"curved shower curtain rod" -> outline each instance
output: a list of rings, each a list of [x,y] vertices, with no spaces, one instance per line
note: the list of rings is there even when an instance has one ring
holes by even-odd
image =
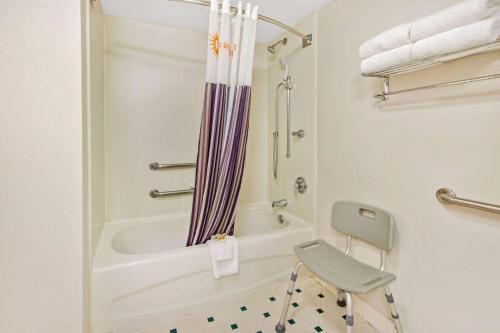
[[[312,34],[304,34],[289,26],[281,22],[269,17],[259,14],[258,17],[261,20],[277,26],[289,32],[302,39],[303,48],[307,47],[312,45]],[[183,3],[200,5],[210,7],[210,1],[204,0],[167,0],[170,1],[179,2]],[[232,6],[231,5],[231,10],[233,13],[237,13],[237,8]]]

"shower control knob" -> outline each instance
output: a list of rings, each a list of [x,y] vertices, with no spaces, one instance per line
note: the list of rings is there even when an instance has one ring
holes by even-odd
[[[292,134],[292,135],[297,137],[299,138],[303,138],[305,135],[305,131],[303,130],[297,130],[299,131],[294,131]]]
[[[302,194],[306,192],[308,187],[306,181],[304,177],[298,177],[296,180],[295,184],[295,188],[298,192]]]

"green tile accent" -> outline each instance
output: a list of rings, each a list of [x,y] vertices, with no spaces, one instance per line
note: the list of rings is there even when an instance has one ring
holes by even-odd
[[[319,298],[324,298],[325,296],[321,293],[317,295]]]
[[[171,328],[170,333],[177,333],[177,329],[175,328],[173,329],[172,330]]]
[[[299,307],[299,304],[297,302],[293,302],[295,303],[292,303],[292,306],[296,308],[297,307]]]
[[[295,290],[297,293],[301,293],[302,291],[302,290],[298,288]]]
[[[242,306],[241,308],[240,306],[240,309],[242,312],[247,311],[247,307],[246,306]]]
[[[317,326],[314,328],[317,333],[318,331],[318,333],[323,331],[323,329],[319,326]]]
[[[266,318],[270,317],[272,315],[268,312],[264,312],[266,313],[263,313],[263,316]]]
[[[290,319],[289,321],[288,319],[288,323],[291,325],[294,325],[296,322],[295,323],[294,319]]]
[[[215,321],[214,317],[208,317],[207,320],[209,323],[214,322]]]
[[[276,301],[276,298],[275,297],[271,297],[268,299],[272,302]]]
[[[325,311],[320,308],[316,309],[316,311],[320,314],[325,313],[323,312]]]
[[[233,324],[230,325],[230,326],[232,330],[234,330],[238,329],[238,325],[235,323]]]

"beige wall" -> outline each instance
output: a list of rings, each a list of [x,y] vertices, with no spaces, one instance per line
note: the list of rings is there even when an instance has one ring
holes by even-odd
[[[82,331],[83,297],[82,285],[85,241],[83,220],[82,119],[82,26],[80,1],[54,0],[21,1],[7,0],[0,3],[0,74],[0,86],[0,186],[0,332],[31,333],[65,333]]]
[[[154,200],[147,195],[151,189],[168,190],[183,189],[194,185],[194,169],[157,172],[150,171],[148,167],[150,162],[169,163],[195,162],[205,80],[206,34],[113,17],[106,17],[105,37],[106,41],[105,79],[106,103],[106,207],[107,222],[133,218],[138,218],[190,211],[192,196]],[[261,59],[265,49],[261,45],[257,50],[256,68],[254,77],[256,84],[253,93],[247,162],[240,203],[258,202],[267,200],[266,185],[266,155],[261,153],[266,151],[265,133],[266,125],[266,81],[265,62]]]
[[[389,261],[388,270],[397,274],[398,279],[393,285],[396,300],[399,304],[403,324],[408,332],[443,333],[496,332],[500,326],[498,311],[500,307],[500,267],[498,263],[500,228],[498,217],[473,210],[444,206],[435,200],[435,191],[441,187],[450,187],[463,196],[496,203],[500,202],[500,98],[498,82],[494,81],[397,96],[386,102],[378,102],[371,96],[381,91],[381,80],[360,77],[360,61],[357,51],[360,44],[378,32],[400,23],[431,13],[456,2],[448,0],[431,1],[401,0],[357,1],[337,0],[319,12],[318,61],[318,234],[340,247],[344,246],[343,238],[331,231],[329,224],[331,204],[337,200],[356,200],[385,208],[394,214],[397,225],[396,244]],[[500,52],[458,61],[392,80],[395,89],[468,77],[500,71]],[[355,248],[354,255],[376,264],[376,251],[367,247]],[[387,314],[381,293],[364,297],[372,304]]]
[[[314,221],[316,147],[316,54],[317,42],[306,48],[302,48],[302,40],[290,34],[284,34],[288,39],[288,45],[279,48],[275,55],[267,53],[268,67],[268,93],[267,114],[268,130],[266,134],[268,145],[268,160],[267,169],[269,200],[287,199],[289,204],[286,210],[310,223]],[[291,158],[286,158],[287,121],[286,98],[286,90],[282,89],[279,94],[278,110],[279,120],[279,146],[278,177],[274,180],[273,171],[273,132],[275,128],[275,109],[276,87],[284,79],[284,72],[279,63],[279,57],[284,57],[289,63],[289,74],[294,85],[291,95],[291,131],[305,130],[305,138],[291,137]],[[312,15],[297,26],[297,30],[316,35],[316,15]],[[304,177],[308,183],[309,189],[305,194],[299,194],[294,188],[295,179],[300,176]]]

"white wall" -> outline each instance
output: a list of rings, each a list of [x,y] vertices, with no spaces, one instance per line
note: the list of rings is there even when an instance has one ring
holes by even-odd
[[[360,77],[360,61],[357,51],[360,44],[378,32],[400,23],[434,12],[456,2],[451,0],[427,1],[405,0],[381,0],[375,5],[369,0],[338,0],[319,12],[318,63],[318,234],[342,248],[345,242],[331,231],[329,224],[331,205],[335,200],[355,200],[379,206],[393,213],[397,224],[396,244],[389,261],[388,270],[397,274],[398,280],[393,284],[394,294],[399,305],[403,324],[408,332],[443,333],[497,332],[500,325],[498,310],[500,306],[500,266],[497,261],[500,250],[500,222],[497,216],[468,209],[444,206],[435,199],[435,190],[448,186],[462,196],[495,203],[500,203],[500,111],[500,97],[497,80],[398,96],[385,103],[376,101],[372,96],[381,91],[381,80]],[[457,61],[393,80],[394,89],[500,72],[500,52]],[[354,248],[356,256],[376,264],[376,252],[369,247]],[[382,293],[364,297],[382,312],[387,313]]]
[[[85,246],[83,218],[82,101],[82,50],[81,1],[55,0],[19,1],[7,0],[0,3],[0,89],[3,93],[0,102],[0,332],[14,333],[65,333],[82,331],[83,299],[83,250]]]
[[[194,162],[196,157],[204,88],[207,39],[206,34],[107,16],[105,29],[106,57],[105,63],[106,125],[106,211],[107,221],[113,221],[190,211],[192,196],[157,200],[151,199],[148,194],[151,189],[167,190],[184,189],[194,185],[194,169],[159,172],[153,172],[148,168],[150,162],[169,163]],[[266,147],[266,84],[265,61],[261,60],[265,50],[261,45],[257,50],[257,66],[254,77],[256,84],[253,91],[247,162],[240,204],[267,200],[266,181]]]
[[[267,83],[268,95],[267,114],[268,130],[266,134],[268,141],[268,160],[267,169],[269,200],[287,199],[289,204],[286,210],[310,223],[314,221],[314,213],[316,170],[316,53],[317,44],[315,40],[312,46],[302,48],[302,40],[288,33],[281,37],[288,37],[288,44],[277,49],[276,54],[267,53],[268,67],[268,79]],[[286,158],[287,121],[286,98],[286,90],[282,88],[279,94],[279,146],[278,177],[274,180],[273,171],[273,132],[275,128],[275,109],[276,87],[284,79],[284,72],[279,63],[279,57],[284,57],[289,65],[289,71],[294,87],[291,93],[291,131],[305,130],[305,138],[291,137],[291,158]],[[313,34],[313,38],[316,38],[316,15],[312,15],[295,27],[297,30]],[[304,177],[309,187],[308,191],[304,194],[299,194],[294,188],[295,179],[300,176]]]

